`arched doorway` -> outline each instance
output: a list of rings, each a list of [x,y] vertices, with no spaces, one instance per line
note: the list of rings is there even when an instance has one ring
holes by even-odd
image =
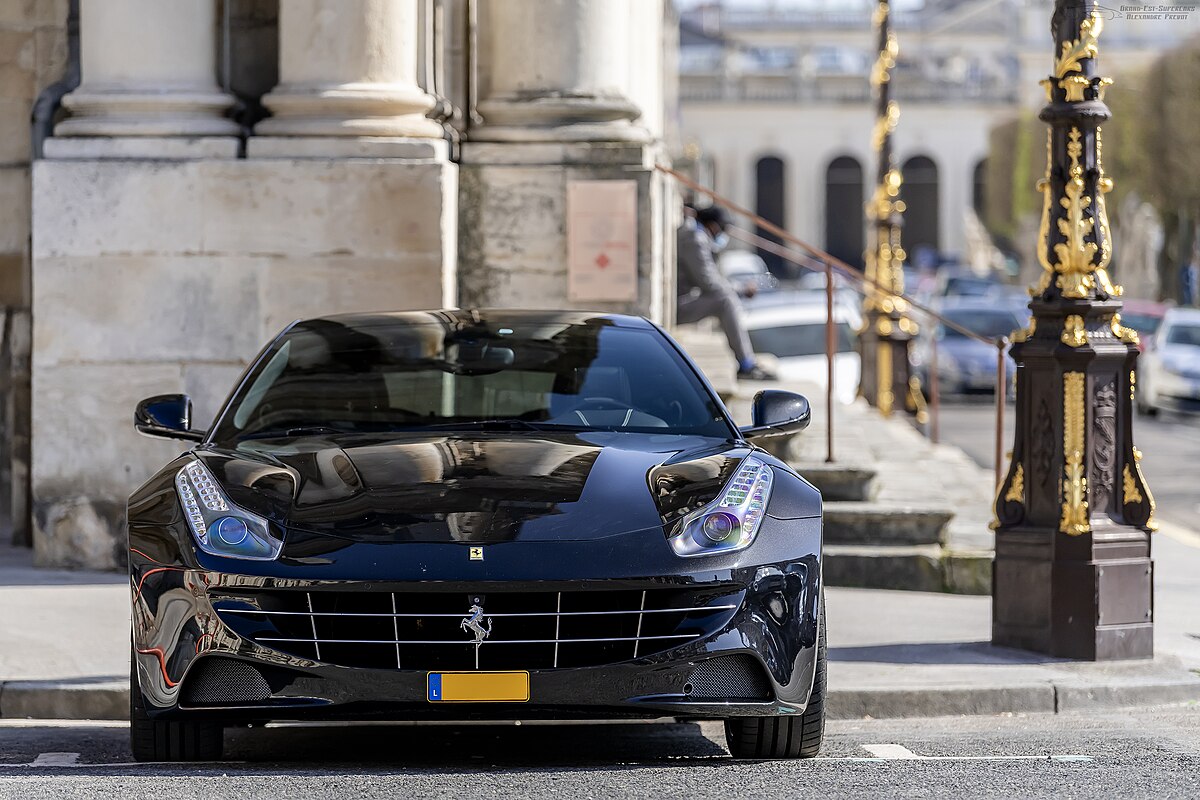
[[[985,158],[976,163],[973,175],[972,196],[972,205],[976,214],[981,220],[985,218],[986,187],[987,159]]]
[[[939,250],[939,179],[937,166],[933,160],[925,156],[915,156],[905,161],[902,167],[903,179],[902,197],[906,205],[903,234],[904,247],[913,259],[921,258],[920,253],[927,253],[935,257]]]
[[[841,156],[831,161],[826,170],[825,189],[825,235],[824,246],[827,252],[851,265],[862,268],[864,251],[864,196],[863,167],[857,159],[849,156]]]
[[[756,164],[755,210],[758,215],[781,227],[785,226],[786,213],[785,202],[785,166],[782,159],[774,156],[768,156],[759,159]],[[757,254],[762,257],[771,273],[780,276],[786,276],[789,271],[789,264],[781,257],[758,247]],[[777,237],[761,227],[756,227],[757,235],[777,243],[781,243]]]

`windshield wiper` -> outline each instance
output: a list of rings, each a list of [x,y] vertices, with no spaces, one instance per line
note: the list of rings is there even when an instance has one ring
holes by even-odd
[[[290,437],[326,434],[336,434],[349,433],[349,431],[322,425],[310,425],[306,426],[293,426],[285,428],[265,429],[242,435],[238,438],[244,440],[253,439]]]

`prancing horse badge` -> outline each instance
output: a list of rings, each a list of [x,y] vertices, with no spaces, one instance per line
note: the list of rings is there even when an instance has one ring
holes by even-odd
[[[484,554],[483,547],[479,546],[472,546],[469,550],[469,558],[473,561],[480,561],[484,560]]]

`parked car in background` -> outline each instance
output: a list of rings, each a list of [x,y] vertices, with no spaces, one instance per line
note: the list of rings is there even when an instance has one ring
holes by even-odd
[[[997,359],[995,346],[976,339],[951,326],[938,324],[921,335],[913,349],[913,367],[928,392],[935,339],[938,348],[937,367],[940,394],[994,391]],[[959,326],[989,340],[1010,336],[1012,332],[1026,326],[1029,314],[1027,310],[1014,303],[1001,303],[983,298],[966,298],[945,301],[940,311],[942,316]],[[1006,373],[1010,384],[1016,368],[1012,358],[1006,354]]]
[[[1121,320],[1123,325],[1137,332],[1139,336],[1139,349],[1144,351],[1153,346],[1154,339],[1170,306],[1165,304],[1151,301],[1132,299],[1128,299],[1123,302]]]
[[[780,292],[775,295],[779,302],[751,305],[746,313],[745,322],[754,352],[773,355],[777,360],[776,373],[781,380],[802,382],[824,389],[827,385],[826,342],[826,309],[823,292]],[[843,403],[851,403],[855,399],[860,376],[860,358],[856,348],[857,330],[861,323],[861,315],[856,305],[838,301],[834,306],[836,349],[834,359],[834,385],[836,397]]]
[[[966,267],[952,267],[942,267],[937,274],[934,293],[945,302],[950,298],[971,297],[983,297],[995,292],[1004,285],[991,276],[981,276]]]
[[[1166,312],[1156,335],[1154,345],[1142,354],[1136,389],[1136,400],[1139,410],[1151,415],[1163,408],[1184,411],[1200,411],[1200,310],[1187,308],[1171,308]]]
[[[743,250],[726,250],[718,257],[718,265],[724,275],[736,286],[752,285],[758,292],[768,292],[778,287],[778,279],[770,273],[764,260],[755,253]]]

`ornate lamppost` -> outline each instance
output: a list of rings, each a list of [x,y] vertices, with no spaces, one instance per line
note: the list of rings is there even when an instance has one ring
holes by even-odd
[[[872,231],[872,243],[865,255],[868,286],[864,301],[865,326],[860,337],[862,364],[859,392],[885,416],[890,416],[895,406],[898,391],[902,402],[914,409],[909,354],[910,343],[918,328],[906,314],[908,304],[900,296],[904,289],[902,265],[906,256],[901,244],[902,214],[906,207],[900,197],[902,178],[892,150],[892,135],[899,117],[899,107],[891,97],[891,74],[898,52],[897,40],[890,30],[890,6],[888,0],[879,0],[873,19],[880,51],[870,77],[877,104],[877,114],[873,132],[873,146],[876,154],[877,186],[866,208]]]
[[[1015,334],[1011,353],[1017,364],[1016,425],[1012,461],[997,493],[992,642],[1065,657],[1095,660],[1150,657],[1153,652],[1152,564],[1149,545],[1154,503],[1138,465],[1140,454],[1133,445],[1132,429],[1137,335],[1120,324],[1121,291],[1107,276],[1113,250],[1105,204],[1112,183],[1102,170],[1101,127],[1111,115],[1102,98],[1111,80],[1096,75],[1098,40],[1105,20],[1092,0],[1056,0],[1051,26],[1055,47],[1054,73],[1042,82],[1049,100],[1039,117],[1049,125],[1047,171],[1037,188],[1044,194],[1038,255],[1043,271],[1040,282],[1030,289],[1033,318],[1029,329]]]

